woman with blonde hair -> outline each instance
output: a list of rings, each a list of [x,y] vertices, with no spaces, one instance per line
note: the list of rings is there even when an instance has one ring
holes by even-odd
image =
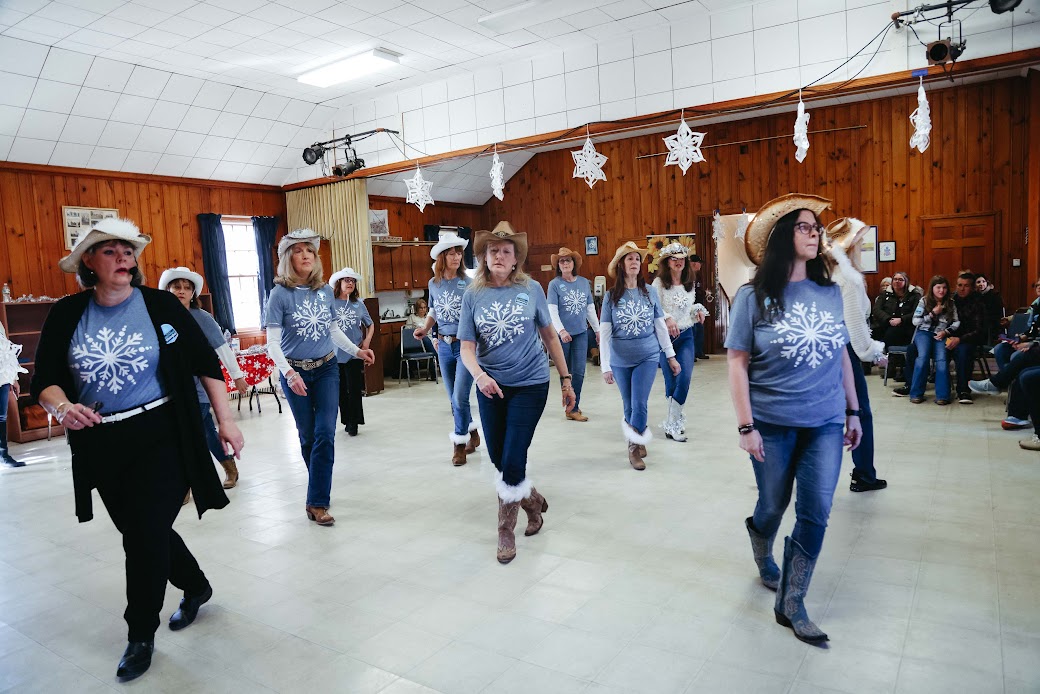
[[[318,253],[320,237],[311,229],[296,229],[282,238],[278,247],[279,261],[274,285],[268,301],[265,323],[268,335],[268,351],[281,375],[281,385],[297,425],[302,455],[308,471],[308,484],[305,511],[308,518],[323,526],[331,526],[336,521],[329,513],[334,454],[335,423],[339,400],[339,375],[335,347],[370,364],[375,360],[370,349],[361,349],[347,338],[333,317],[334,299],[331,287],[325,283]]]
[[[489,455],[498,472],[496,486],[499,507],[497,560],[505,565],[516,555],[514,531],[520,507],[525,510],[528,520],[525,536],[536,534],[543,525],[542,513],[548,510],[548,502],[533,486],[526,473],[529,447],[546,404],[549,388],[549,367],[542,349],[543,344],[560,375],[563,406],[568,411],[574,407],[575,397],[560,341],[552,324],[545,295],[541,286],[522,270],[528,247],[527,234],[515,232],[508,222],[500,222],[493,231],[477,232],[473,243],[478,261],[477,274],[470,289],[464,293],[457,338],[462,341],[462,361],[478,387],[478,405]]]

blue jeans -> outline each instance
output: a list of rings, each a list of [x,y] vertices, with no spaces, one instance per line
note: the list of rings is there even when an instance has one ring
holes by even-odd
[[[211,406],[209,401],[200,401],[200,408],[202,412],[203,427],[209,450],[213,456],[218,462],[222,462],[232,457],[226,451],[219,437],[212,414]]]
[[[936,372],[935,393],[937,400],[949,400],[950,395],[949,378],[946,359],[947,353],[944,340],[936,340],[933,332],[918,330],[913,337],[918,356],[914,364],[913,377],[909,393],[910,397],[917,398],[923,397],[930,370],[930,360],[934,359]]]
[[[957,347],[950,351],[957,370],[956,394],[966,393],[970,391],[968,383],[973,373],[975,356],[978,346],[974,344],[970,344],[961,342]]]
[[[1040,366],[1032,365],[1021,370],[1009,387],[1007,402],[1007,416],[1021,419],[1025,419],[1031,415],[1032,401],[1035,395],[1040,394]],[[1029,392],[1034,389],[1037,392]]]
[[[705,357],[704,344],[704,323],[696,322],[692,325],[695,353],[696,357]]]
[[[455,338],[450,345],[441,338],[438,342],[438,351],[440,367],[443,379],[451,404],[454,421],[454,435],[463,436],[468,434],[472,420],[470,401],[470,395],[473,383],[472,377],[461,361],[461,342]]]
[[[1040,435],[1040,367],[1031,367],[1023,370],[1016,381],[1028,408],[1027,413],[1032,419],[1035,433]],[[1024,413],[1021,418],[1025,418]]]
[[[490,459],[503,478],[504,484],[516,486],[522,483],[526,477],[527,454],[538,422],[545,408],[550,382],[540,384],[516,387],[499,384],[504,396],[488,397],[478,390],[477,397],[485,443]]]
[[[655,378],[658,364],[655,360],[650,359],[632,367],[612,366],[612,372],[622,396],[624,411],[624,419],[638,434],[642,434],[647,428],[649,395]]]
[[[282,388],[297,425],[302,455],[308,471],[307,505],[325,508],[329,508],[334,460],[334,442],[339,399],[339,373],[337,361],[333,360],[312,371],[297,370],[298,377],[302,378],[307,390],[307,395],[300,396],[292,392],[282,375],[281,382]]]
[[[855,386],[860,412],[860,418],[862,429],[862,438],[858,447],[852,451],[852,457],[855,469],[855,474],[860,480],[872,482],[877,480],[874,464],[874,439],[873,420],[871,411],[867,384],[859,357],[855,353],[850,343],[847,348],[852,364]]]
[[[6,424],[8,410],[9,392],[12,384],[5,384],[0,387],[0,424]],[[6,434],[6,428],[4,430]]]
[[[760,463],[751,457],[759,493],[753,517],[753,525],[763,536],[770,537],[776,533],[792,496],[792,488],[797,480],[796,519],[791,537],[801,545],[810,556],[819,556],[840,471],[843,445],[843,423],[826,424],[815,428],[798,428],[775,425],[755,420],[755,424],[763,439],[765,462]]]
[[[588,331],[583,331],[578,334],[573,334],[571,342],[561,344],[569,374],[573,375],[571,383],[574,390],[576,399],[575,410],[579,410],[580,400],[586,369],[588,346]]]
[[[661,351],[659,358],[659,364],[664,377],[666,398],[674,398],[680,405],[684,405],[688,396],[695,360],[695,330],[697,324],[680,332],[678,336],[672,339],[672,345],[676,353],[676,358],[682,368],[679,376],[673,376],[666,355]]]
[[[993,352],[998,369],[998,371],[1007,367],[1012,357],[1016,352],[1012,344],[1004,342],[999,342],[993,347]]]
[[[992,375],[990,379],[991,383],[1003,390],[1009,388],[1022,371],[1027,368],[1040,365],[1040,355],[1032,350],[1022,351],[1016,351],[1010,359],[1006,368],[1000,369],[997,373]]]

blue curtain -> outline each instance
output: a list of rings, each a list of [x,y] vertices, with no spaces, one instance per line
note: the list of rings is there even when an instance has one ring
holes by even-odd
[[[220,214],[205,213],[197,215],[200,231],[204,268],[212,299],[215,320],[222,328],[236,334],[234,322],[223,232]]]
[[[274,216],[269,217],[252,216],[257,255],[259,263],[258,288],[260,307],[260,325],[264,324],[263,320],[266,313],[266,304],[270,293],[274,285],[275,266],[274,261],[274,244],[278,227],[278,218]]]

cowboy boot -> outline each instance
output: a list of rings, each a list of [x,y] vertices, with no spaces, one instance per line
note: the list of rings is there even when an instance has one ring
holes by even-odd
[[[516,554],[515,537],[514,532],[520,506],[520,502],[503,502],[499,497],[497,561],[502,564],[506,564],[512,561]]]
[[[479,446],[481,441],[475,424],[470,426],[469,439],[464,450],[468,454],[473,453]]]
[[[628,443],[628,459],[631,466],[636,470],[645,470],[646,465],[642,458],[644,457],[640,455],[640,445],[633,443]]]
[[[762,584],[773,591],[778,590],[780,571],[772,556],[773,543],[775,539],[775,534],[768,538],[758,533],[753,524],[752,518],[748,517],[745,522],[751,541],[755,561],[758,567]]]
[[[669,406],[668,416],[664,424],[664,429],[667,437],[678,442],[686,442],[687,438],[684,432],[685,415],[683,413],[683,406],[677,402],[674,398],[670,398],[668,402]]]
[[[565,415],[566,419],[574,421],[583,422],[588,421],[588,417],[584,415],[579,409],[575,408],[574,410],[567,412],[565,410]]]
[[[521,506],[527,514],[528,520],[528,524],[525,530],[525,536],[531,536],[538,533],[543,524],[542,514],[548,510],[548,504],[544,497],[538,493],[536,489],[532,487],[530,495],[520,502]]]
[[[805,609],[804,601],[817,559],[809,556],[798,542],[786,536],[782,572],[774,608],[774,612],[777,623],[792,629],[799,640],[814,645],[818,645],[829,640],[827,634],[823,632],[810,620]]]
[[[231,457],[221,462],[221,464],[226,474],[226,478],[223,484],[223,489],[230,489],[236,487],[239,477],[235,458]]]
[[[464,444],[455,444],[454,447],[452,459],[452,465],[458,467],[467,464],[467,446]]]
[[[645,444],[649,442],[652,438],[652,433],[648,426],[641,434],[637,432],[628,423],[623,420],[622,425],[623,434],[625,438],[629,443],[629,448],[630,462],[635,470],[641,470],[645,469],[645,464],[641,461],[647,454]],[[633,461],[633,456],[639,459],[639,465],[636,465]]]

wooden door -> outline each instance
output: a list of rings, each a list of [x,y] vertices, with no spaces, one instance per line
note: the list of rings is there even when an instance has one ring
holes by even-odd
[[[397,249],[384,246],[372,246],[373,258],[373,282],[375,291],[390,291],[395,289],[394,282],[394,273],[393,269],[394,253]]]
[[[422,245],[413,247],[413,252],[411,258],[411,265],[412,289],[425,289],[432,276],[432,267],[434,262],[430,257],[430,251],[433,245]]]
[[[982,214],[964,214],[941,216],[925,216],[921,218],[922,247],[928,255],[924,267],[931,273],[914,283],[927,287],[932,275],[943,275],[948,279],[952,288],[960,271],[965,269],[983,273],[992,278],[995,274],[995,258],[999,256],[999,251],[996,247],[997,237],[996,233],[999,223],[998,212]]]

